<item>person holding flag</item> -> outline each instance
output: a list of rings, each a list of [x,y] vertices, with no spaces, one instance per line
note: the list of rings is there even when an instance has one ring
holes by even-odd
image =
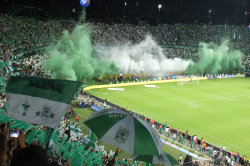
[[[80,82],[64,80],[50,80],[41,78],[31,77],[10,77],[7,84],[6,89],[6,96],[8,104],[5,113],[7,117],[34,124],[39,124],[47,127],[46,137],[46,141],[45,146],[48,144],[51,137],[54,129],[58,128],[61,121],[68,109],[70,105],[70,103],[81,84]],[[39,132],[35,128],[34,133]]]

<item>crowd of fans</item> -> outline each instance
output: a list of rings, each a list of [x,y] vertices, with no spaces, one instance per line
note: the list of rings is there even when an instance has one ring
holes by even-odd
[[[184,46],[188,48],[176,48],[171,51],[166,50],[166,55],[170,58],[178,57],[185,58],[189,58],[193,56],[197,56],[197,51],[193,49],[199,46],[199,42],[213,42],[219,45],[223,39],[230,39],[230,49],[238,49],[248,56],[250,47],[249,45],[250,39],[250,32],[247,26],[204,25],[192,24],[177,24],[171,25],[161,24],[157,26],[144,25],[122,24],[117,24],[113,23],[113,25],[102,23],[97,23],[93,26],[92,33],[92,45],[111,46],[120,43],[128,42],[137,43],[145,39],[146,34],[152,35],[157,42],[164,47],[171,46]],[[1,22],[0,23],[0,53],[3,54],[7,52],[12,55],[13,55],[37,48],[50,45],[51,43],[55,43],[60,37],[64,29],[72,30],[76,23],[75,21],[71,20],[69,22],[61,21],[40,21],[33,18],[19,17],[14,17],[12,18],[6,15],[1,15],[0,18]]]
[[[199,25],[176,24],[174,25],[160,25],[156,26],[144,25],[139,26],[130,24],[112,24],[98,23],[93,26],[92,35],[92,44],[102,46],[112,46],[118,43],[130,42],[137,43],[143,40],[147,34],[152,35],[157,42],[162,45],[166,54],[167,58],[173,58],[178,57],[186,59],[191,57],[194,61],[198,61],[198,52],[196,48],[201,41],[206,42],[212,42],[219,44],[223,38],[231,39],[230,44],[231,49],[239,49],[244,53],[243,64],[249,67],[250,32],[247,27],[243,26]],[[49,71],[42,70],[41,63],[49,56],[45,54],[28,57],[22,57],[23,53],[46,46],[56,42],[61,36],[64,29],[71,30],[77,23],[73,21],[68,22],[60,21],[41,21],[33,18],[19,17],[12,17],[5,15],[0,15],[0,70],[1,74],[0,83],[0,107],[2,110],[7,108],[5,93],[6,82],[10,76],[33,76],[51,79],[52,75]],[[32,133],[33,131],[46,130],[46,128],[33,126],[28,132],[21,131],[18,139],[9,139],[8,134],[10,123],[1,123],[0,146],[0,165],[4,160],[7,165],[11,163],[19,162],[20,159],[25,160],[24,154],[31,155],[36,155],[45,160],[49,160],[41,143],[37,138],[36,141],[31,141],[28,146],[25,137],[29,137],[27,133]],[[106,163],[113,159],[109,156],[103,156],[101,162]],[[61,165],[70,165],[70,159],[66,159],[63,164],[60,159]],[[85,147],[87,151],[89,148]]]
[[[119,160],[114,158],[115,154],[111,152],[107,152],[102,148],[96,149],[85,143],[80,139],[88,139],[96,143],[98,141],[95,137],[93,132],[89,132],[89,134],[84,134],[81,130],[81,124],[73,120],[70,120],[70,115],[65,115],[58,128],[53,134],[51,138],[50,142],[48,142],[48,136],[51,130],[44,126],[33,124],[31,124],[8,118],[7,116],[3,114],[3,110],[0,110],[1,117],[0,118],[0,122],[1,126],[0,131],[0,166],[35,166],[33,165],[41,166],[57,166],[61,165],[66,166],[76,165],[81,166],[86,166],[84,165],[92,166],[96,165],[99,166],[103,165],[120,166],[124,166],[128,165],[127,159]],[[19,135],[15,135],[9,134],[14,131],[14,133],[19,132]]]

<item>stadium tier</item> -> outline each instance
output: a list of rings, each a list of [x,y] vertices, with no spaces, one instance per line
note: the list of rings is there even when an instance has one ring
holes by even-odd
[[[219,74],[208,71],[188,74],[186,68],[178,71],[170,70],[164,74],[155,72],[153,76],[142,71],[127,74],[110,73],[104,73],[101,77],[89,69],[92,76],[77,79],[82,82],[82,87],[77,93],[64,117],[61,117],[59,126],[52,129],[44,125],[25,122],[6,116],[6,112],[8,107],[6,87],[10,77],[17,77],[36,78],[44,80],[61,79],[65,81],[68,77],[60,77],[60,73],[54,74],[53,70],[47,70],[43,64],[51,57],[46,49],[54,47],[61,39],[64,34],[75,32],[74,27],[80,23],[73,20],[64,21],[60,20],[43,21],[25,17],[2,14],[0,18],[0,70],[1,74],[0,83],[0,121],[1,125],[0,146],[0,154],[6,153],[9,160],[3,161],[0,155],[0,164],[11,165],[12,150],[14,155],[21,155],[21,153],[14,153],[15,149],[25,153],[25,148],[31,151],[35,149],[51,159],[50,163],[54,162],[69,166],[90,165],[107,165],[111,164],[117,166],[137,165],[153,163],[153,156],[151,155],[152,161],[130,161],[127,151],[115,149],[120,144],[109,145],[99,141],[92,130],[81,123],[92,115],[86,111],[93,112],[109,107],[131,113],[140,117],[134,122],[151,131],[152,140],[156,142],[159,133],[162,143],[176,148],[172,151],[168,151],[169,155],[164,152],[160,155],[153,155],[162,163],[165,156],[169,165],[177,165],[176,160],[183,160],[178,153],[181,148],[183,153],[191,154],[198,159],[214,159],[211,164],[225,163],[224,158],[229,159],[243,165],[249,165],[246,155],[250,155],[249,151],[248,134],[244,132],[250,127],[247,122],[249,101],[249,78],[235,78],[248,76],[245,72],[250,70],[250,31],[243,26],[234,26],[206,25],[180,24],[166,25],[162,24],[155,26],[151,25],[117,24],[113,25],[102,23],[95,23],[91,30],[90,42],[97,54],[106,52],[116,46],[128,43],[133,44],[143,43],[146,35],[150,35],[160,46],[166,58],[173,60],[177,58],[185,60],[191,60],[195,63],[200,60],[198,53],[201,48],[200,42],[215,43],[211,47],[215,48],[222,43],[222,37],[227,36],[230,50],[240,50],[242,54],[241,61],[246,69],[233,69],[233,73],[225,73],[222,67]],[[54,118],[55,114],[49,114],[51,106],[44,106],[43,110],[36,110],[34,117],[41,116],[41,121],[50,118]],[[125,143],[130,131],[121,127],[117,131],[115,139],[119,143]],[[52,91],[61,92],[64,87],[59,84],[53,84],[49,81]],[[26,101],[22,105],[24,117],[30,105]],[[46,84],[33,83],[40,88],[49,89]],[[104,61],[110,67],[118,70],[119,66],[113,66]],[[94,65],[95,56],[87,65]],[[136,142],[141,145],[147,146],[146,142]],[[6,139],[9,146],[4,150]],[[125,156],[117,157],[118,151]],[[176,153],[174,157],[170,157],[171,153]],[[133,156],[135,160],[142,156]],[[156,130],[148,128],[149,124]],[[231,149],[236,150],[228,154]],[[84,24],[93,24],[92,21]],[[67,51],[78,52],[72,49]],[[21,93],[18,89],[14,92],[13,92]],[[73,66],[77,68],[77,62]],[[36,93],[34,97],[39,97]],[[236,64],[227,64],[233,66]],[[163,123],[167,121],[168,125]]]

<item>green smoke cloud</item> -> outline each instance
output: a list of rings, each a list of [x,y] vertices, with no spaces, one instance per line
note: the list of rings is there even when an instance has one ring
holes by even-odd
[[[71,32],[64,30],[60,40],[54,45],[49,46],[46,52],[50,55],[49,59],[45,61],[44,66],[45,70],[51,70],[56,77],[62,79],[77,80],[75,79],[81,80],[85,78],[93,78],[101,77],[104,73],[109,74],[117,74],[119,69],[111,60],[107,59],[94,58],[92,55],[93,53],[93,49],[91,45],[91,40],[90,40],[92,25],[82,24],[78,24]],[[80,21],[84,20],[85,14],[80,17]]]
[[[198,71],[201,73],[207,72],[208,73],[219,74],[224,72],[225,74],[234,72],[232,71],[237,71],[244,70],[241,59],[243,55],[242,54],[239,50],[230,50],[228,45],[228,41],[224,40],[221,44],[222,45],[217,45],[213,43],[207,43],[209,44],[202,42],[198,44],[200,48],[198,52],[199,61],[196,63],[190,63],[190,64],[187,69],[188,73],[192,74],[197,72]]]

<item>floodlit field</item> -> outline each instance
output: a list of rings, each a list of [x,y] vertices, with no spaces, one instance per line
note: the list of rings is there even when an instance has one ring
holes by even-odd
[[[107,89],[100,89],[92,90],[91,94],[95,95],[102,98],[107,98],[108,101],[126,108],[127,107],[133,111],[162,123],[167,122],[168,126],[172,125],[175,129],[180,128],[180,130],[184,132],[188,129],[190,135],[196,134],[199,138],[204,137],[204,140],[217,146],[226,147],[226,150],[231,151],[232,148],[235,151],[239,151],[242,156],[244,154],[250,157],[250,144],[249,140],[250,134],[250,84],[250,78],[233,78],[231,79],[224,79],[200,81],[200,85],[190,84],[184,84],[184,86],[178,86],[177,83],[171,83],[155,84],[158,88],[153,88],[145,87],[141,85],[128,87],[122,87],[126,91],[111,91]]]

